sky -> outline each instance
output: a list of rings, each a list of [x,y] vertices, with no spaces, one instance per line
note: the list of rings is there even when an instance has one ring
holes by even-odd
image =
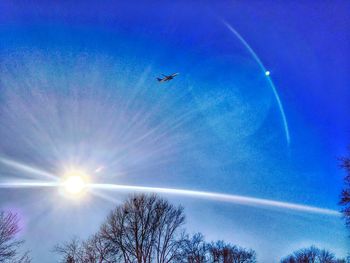
[[[346,1],[289,1],[259,1],[156,1],[62,1],[54,3],[47,1],[0,1],[0,184],[39,181],[52,182],[74,168],[84,171],[93,183],[177,189],[228,194],[230,198],[160,193],[175,204],[181,204],[185,207],[187,229],[191,233],[202,232],[208,240],[222,240],[256,250],[259,262],[274,262],[298,248],[314,245],[331,250],[339,256],[346,256],[350,243],[342,218],[331,213],[317,213],[238,199],[244,197],[283,202],[337,211],[344,173],[339,167],[338,158],[347,154],[350,129],[348,118],[350,96],[348,71],[350,58],[349,43],[350,3]],[[55,187],[13,188],[0,188],[0,209],[18,212],[21,218],[22,236],[35,262],[52,262],[56,256],[51,252],[54,245],[75,236],[85,238],[96,231],[109,211],[136,189],[98,189],[78,200],[74,200]],[[169,83],[157,83],[156,77],[174,72],[181,73]]]

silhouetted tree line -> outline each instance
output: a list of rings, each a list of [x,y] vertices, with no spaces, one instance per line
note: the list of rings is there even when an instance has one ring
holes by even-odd
[[[344,178],[344,187],[341,193],[340,200],[339,204],[343,207],[341,211],[343,214],[345,221],[346,226],[350,229],[350,157],[343,157],[345,158],[341,158],[341,167],[345,170],[346,174]],[[347,262],[350,262],[350,252],[349,252],[347,260]]]
[[[54,250],[62,256],[62,262],[69,263],[91,263],[104,262],[112,263],[117,262],[134,263],[168,263],[172,262],[181,263],[204,263],[208,262],[227,263],[252,263],[256,262],[256,255],[254,251],[227,244],[222,241],[214,243],[207,243],[204,239],[203,235],[198,233],[192,236],[187,235],[184,228],[185,218],[182,206],[175,207],[167,201],[155,195],[142,195],[131,196],[125,203],[119,206],[109,214],[106,220],[101,226],[98,232],[87,240],[82,241],[75,238],[68,242],[57,246]]]
[[[340,204],[343,207],[342,212],[344,216],[346,224],[350,229],[350,158],[346,157],[341,159],[341,164],[342,168],[344,168],[346,172],[346,175],[344,179],[344,187],[341,193]]]
[[[301,249],[294,252],[292,254],[281,260],[281,263],[346,263],[350,262],[350,258],[346,259],[337,259],[334,254],[326,250],[322,249],[322,250],[317,248],[313,246],[309,248]]]
[[[256,251],[239,247],[222,241],[206,242],[203,235],[198,233],[191,236],[186,233],[184,228],[185,218],[182,206],[176,207],[165,200],[155,195],[136,195],[127,199],[125,203],[116,207],[108,216],[97,232],[86,240],[73,239],[63,244],[57,245],[54,251],[60,255],[60,262],[67,263],[197,263],[256,263]],[[23,253],[23,241],[16,237],[19,231],[19,220],[16,214],[0,212],[0,263],[27,263],[31,262],[28,252]],[[337,259],[334,254],[326,250],[321,250],[315,247],[298,250],[280,261],[283,263],[350,263],[350,259]]]
[[[155,195],[136,195],[127,199],[125,203],[119,206],[109,214],[97,233],[86,240],[73,239],[66,243],[56,246],[55,251],[61,255],[61,262],[66,263],[114,263],[118,262],[125,263],[239,263],[257,263],[255,251],[239,247],[222,241],[206,242],[203,235],[198,233],[191,236],[186,233],[184,228],[185,218],[182,206],[175,207],[167,201]],[[311,247],[306,249],[302,249],[281,260],[281,263],[350,263],[344,259],[336,259],[334,255],[327,251]]]

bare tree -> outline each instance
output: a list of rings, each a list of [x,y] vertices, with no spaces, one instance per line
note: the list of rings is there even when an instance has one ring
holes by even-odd
[[[234,245],[228,244],[222,241],[218,241],[214,243],[212,242],[209,246],[209,250],[211,261],[211,262],[218,263],[252,263],[256,262],[256,255],[255,251],[239,247]]]
[[[180,253],[180,241],[178,240],[180,228],[184,222],[183,207],[175,207],[166,201],[155,195],[136,195],[131,197],[122,205],[118,207],[108,216],[107,220],[101,228],[100,233],[101,237],[112,246],[119,249],[123,262],[128,262],[147,263],[151,262],[166,263],[176,258],[178,253]]]
[[[184,244],[184,252],[183,259],[188,263],[204,263],[208,261],[207,256],[208,250],[208,246],[204,240],[204,236],[200,233],[195,233],[191,238],[187,238]]]
[[[183,208],[181,207],[176,208],[163,199],[159,199],[157,207],[158,211],[159,221],[158,228],[156,229],[155,252],[156,263],[167,263],[175,261],[178,261],[181,256],[181,250],[183,246],[184,240],[184,231],[179,230],[183,225],[185,221],[185,217],[183,212]]]
[[[338,261],[335,256],[334,253],[332,253],[324,249],[320,250],[319,249],[318,258],[319,262],[326,263],[331,263],[336,262]]]
[[[62,255],[61,263],[81,263],[84,257],[84,251],[82,243],[78,238],[74,238],[68,242],[61,245],[57,245],[54,249],[54,253],[55,252]]]
[[[346,225],[350,228],[350,158],[342,158],[341,160],[342,164],[341,165],[345,170],[347,174],[344,179],[344,188],[342,191],[340,201],[340,205],[343,207],[342,212],[344,216],[346,221]]]
[[[90,239],[83,243],[83,245],[85,253],[85,262],[102,263],[113,263],[120,262],[120,254],[118,248],[112,246],[112,244],[103,239],[99,234],[95,234],[97,235],[93,235]]]
[[[297,259],[302,262],[312,263],[316,263],[317,258],[319,251],[317,248],[312,246],[312,247],[304,249],[299,250],[294,253]]]
[[[54,249],[54,251],[62,256],[61,262],[64,263],[118,263],[120,259],[118,254],[115,249],[109,246],[100,236],[96,234],[86,241],[82,241],[77,238],[73,238],[68,242],[61,245],[57,245]]]
[[[19,251],[23,243],[23,240],[16,239],[16,235],[20,232],[19,223],[19,217],[15,214],[10,212],[6,213],[4,212],[0,212],[0,262],[24,263],[31,262],[27,251],[23,255]]]
[[[239,247],[235,246],[234,246],[230,248],[232,249],[231,250],[233,261],[231,262],[236,263],[255,263],[256,261],[256,254],[254,250]]]
[[[321,250],[313,246],[309,247],[311,248],[306,248],[298,250],[292,253],[292,254],[281,260],[281,263],[340,263],[344,262],[345,263],[347,261],[344,259],[337,259],[334,254],[326,250],[325,249]]]

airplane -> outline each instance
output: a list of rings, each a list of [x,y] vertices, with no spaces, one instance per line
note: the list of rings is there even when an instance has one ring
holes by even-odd
[[[158,78],[156,79],[160,82],[166,82],[171,80],[174,79],[175,76],[179,75],[179,73],[174,73],[170,75],[166,75],[162,74],[163,76],[163,78]]]

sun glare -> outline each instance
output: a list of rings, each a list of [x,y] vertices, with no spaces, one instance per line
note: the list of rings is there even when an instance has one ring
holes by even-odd
[[[86,177],[84,174],[77,172],[71,172],[66,175],[63,181],[63,185],[65,192],[71,195],[77,196],[84,192],[84,191],[86,188],[87,180],[86,182]]]

